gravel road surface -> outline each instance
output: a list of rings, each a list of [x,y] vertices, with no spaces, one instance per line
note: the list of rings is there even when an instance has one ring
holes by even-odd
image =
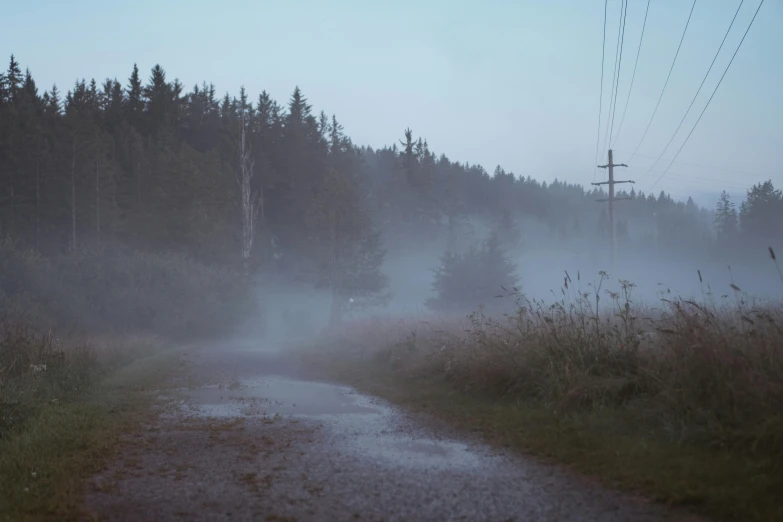
[[[282,520],[529,521],[632,521],[698,520],[640,499],[602,488],[589,480],[573,476],[563,470],[458,437],[419,414],[405,413],[379,399],[363,395],[350,388],[316,380],[279,353],[261,350],[254,342],[234,343],[189,351],[182,375],[160,394],[166,405],[136,432],[127,434],[119,459],[91,481],[86,503],[95,520],[130,521]]]

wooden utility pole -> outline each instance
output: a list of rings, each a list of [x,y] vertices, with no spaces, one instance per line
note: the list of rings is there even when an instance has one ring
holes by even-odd
[[[614,201],[632,199],[628,197],[616,198],[615,195],[614,185],[620,183],[635,183],[634,181],[628,180],[618,181],[614,179],[614,167],[627,167],[627,164],[613,164],[613,153],[610,148],[608,151],[608,165],[598,165],[599,168],[608,168],[608,181],[593,183],[591,185],[609,185],[609,197],[596,200],[600,202],[604,202],[608,201],[609,205],[609,214],[611,241],[611,257],[612,267],[613,271],[616,258],[616,226],[614,216]]]

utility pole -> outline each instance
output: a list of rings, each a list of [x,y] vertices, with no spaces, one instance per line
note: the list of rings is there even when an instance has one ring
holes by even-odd
[[[620,183],[635,183],[634,181],[628,180],[618,181],[614,179],[614,167],[629,167],[625,164],[613,164],[613,152],[610,148],[608,151],[608,165],[598,165],[599,168],[608,168],[608,181],[593,183],[591,185],[602,185],[607,184],[609,187],[609,197],[595,200],[599,202],[604,202],[608,201],[609,205],[609,214],[611,241],[611,256],[612,268],[613,272],[616,259],[616,228],[614,216],[614,202],[620,200],[627,200],[632,198],[628,197],[616,198],[615,195],[614,185]]]

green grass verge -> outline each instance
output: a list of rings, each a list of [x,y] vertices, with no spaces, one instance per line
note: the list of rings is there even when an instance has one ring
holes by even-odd
[[[663,503],[685,507],[694,512],[720,520],[755,521],[783,521],[783,504],[780,494],[783,489],[783,473],[767,460],[719,449],[676,444],[665,440],[665,434],[658,433],[636,414],[632,405],[622,408],[608,408],[555,416],[551,407],[540,404],[501,400],[496,395],[462,392],[439,376],[414,377],[395,370],[373,358],[350,362],[333,357],[317,357],[317,364],[335,378],[368,393],[379,396],[411,410],[425,412],[465,433],[479,434],[489,443],[539,457],[548,462],[562,464],[573,470],[597,478],[607,486],[642,494]]]
[[[51,403],[37,410],[33,416],[17,429],[6,433],[0,441],[0,520],[73,520],[82,518],[81,506],[86,479],[100,470],[117,450],[121,435],[141,422],[155,398],[149,391],[160,386],[168,375],[175,369],[180,350],[168,349],[134,361],[109,374],[84,393]]]

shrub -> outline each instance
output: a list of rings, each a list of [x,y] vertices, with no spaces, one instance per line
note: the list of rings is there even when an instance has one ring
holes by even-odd
[[[631,301],[632,284],[624,282],[621,294],[609,293],[610,305],[599,314],[594,295],[579,291],[553,304],[527,300],[515,313],[496,320],[475,312],[465,321],[362,323],[343,330],[334,330],[318,345],[333,347],[323,356],[334,359],[334,352],[349,351],[342,360],[367,361],[370,356],[376,363],[392,367],[406,377],[438,376],[462,392],[483,394],[502,400],[540,405],[558,415],[595,412],[607,408],[633,412],[633,418],[649,427],[649,435],[675,443],[707,448],[725,448],[742,453],[765,452],[775,466],[783,464],[783,309],[779,304],[749,304],[741,298],[723,303],[663,299],[657,312]]]
[[[0,277],[0,309],[22,313],[41,327],[53,326],[57,331],[70,330],[90,332],[154,333],[174,338],[190,338],[225,333],[255,311],[252,290],[239,273],[223,268],[205,266],[185,256],[174,254],[149,254],[121,248],[86,249],[51,258],[45,258],[26,250],[16,248],[7,241],[0,243],[2,262]]]
[[[497,235],[493,233],[485,242],[480,250],[472,246],[467,252],[462,253],[446,252],[441,259],[441,265],[434,270],[435,276],[432,288],[436,295],[426,302],[427,307],[433,310],[445,312],[468,312],[479,305],[491,311],[501,310],[504,305],[508,305],[508,301],[500,301],[496,298],[501,291],[511,292],[518,280],[515,273],[516,267],[509,261]]]

